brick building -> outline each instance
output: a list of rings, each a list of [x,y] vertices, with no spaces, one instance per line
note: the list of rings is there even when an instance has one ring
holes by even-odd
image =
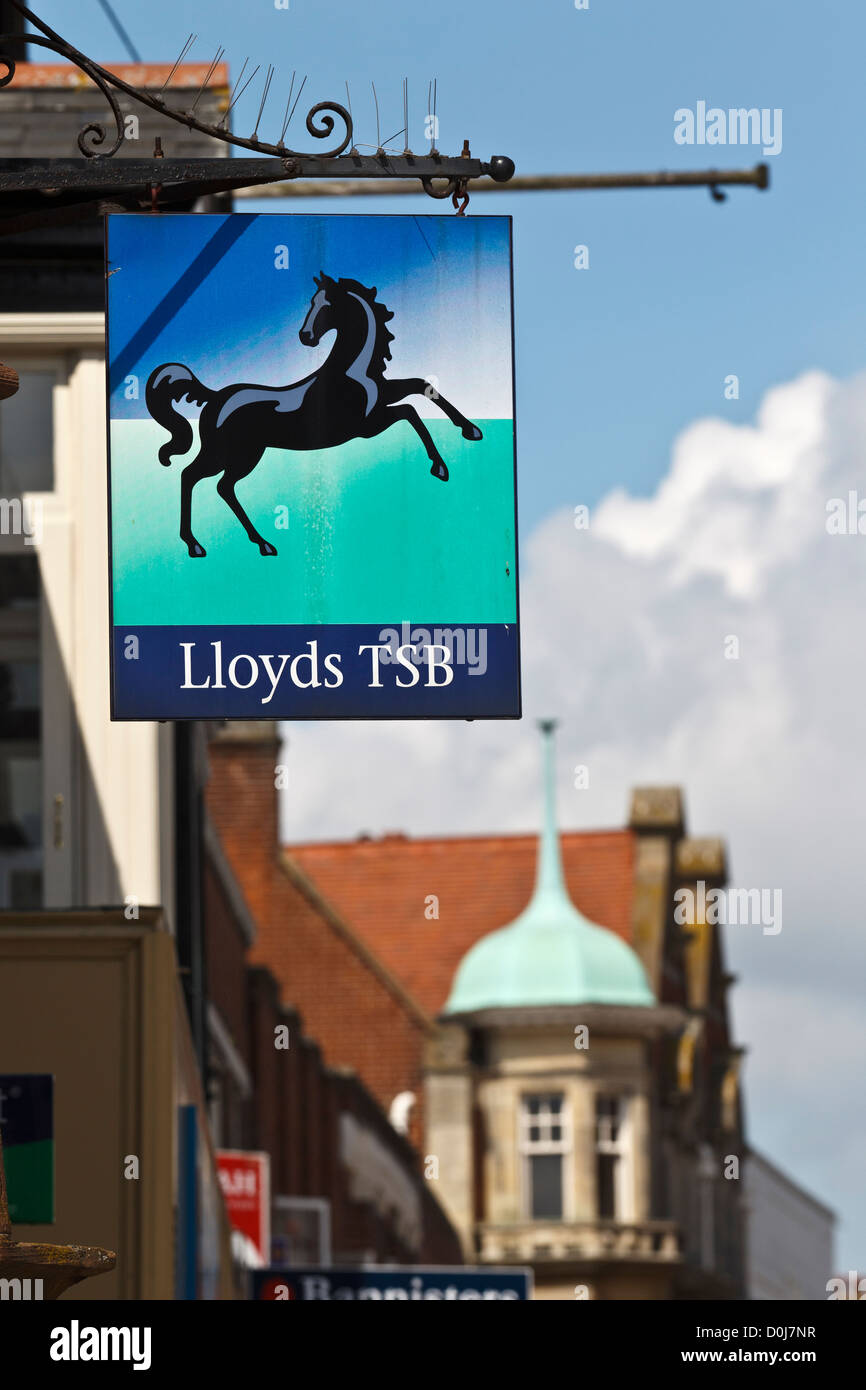
[[[207,806],[230,865],[242,888],[259,935],[250,958],[271,970],[279,981],[283,1000],[302,1009],[308,1031],[317,1039],[329,1064],[351,1066],[386,1111],[401,1092],[420,1093],[424,1044],[436,1029],[432,1015],[414,999],[397,975],[365,941],[292,856],[284,854],[279,843],[275,773],[280,749],[274,724],[228,724],[211,745]],[[418,1145],[423,1133],[415,1111],[409,1124],[408,1137]]]
[[[274,1230],[286,1257],[296,1263],[318,1263],[322,1221],[329,1234],[326,1262],[353,1263],[362,1257],[376,1262],[453,1264],[463,1261],[459,1241],[422,1174],[409,1139],[396,1131],[377,1099],[400,1073],[377,1031],[382,1024],[362,964],[356,972],[340,941],[331,943],[327,920],[287,878],[287,905],[294,931],[280,962],[287,989],[265,963],[260,938],[268,918],[266,883],[278,849],[275,817],[249,818],[255,799],[239,794],[238,766],[227,750],[239,750],[250,788],[260,778],[275,805],[274,779],[277,745],[271,731],[255,725],[228,725],[209,744],[208,804],[235,808],[221,820],[222,836],[209,813],[205,820],[204,907],[208,1034],[208,1095],[211,1130],[222,1147],[268,1151],[270,1155]],[[367,1029],[379,1054],[378,1087],[364,1074],[349,1040]],[[315,1204],[319,1219],[309,1231],[303,1215]],[[236,880],[228,854],[248,867]],[[304,997],[303,1013],[287,1001]],[[279,1028],[287,1045],[274,1046]]]
[[[742,1297],[744,1286],[744,1227],[739,1182],[729,1179],[744,1150],[739,1081],[740,1053],[731,1036],[720,930],[700,918],[684,927],[676,921],[674,893],[683,886],[723,886],[726,875],[722,844],[688,837],[677,789],[636,790],[629,825],[621,830],[557,835],[550,812],[543,836],[402,837],[278,847],[275,779],[280,752],[273,725],[229,726],[212,746],[207,807],[259,927],[253,958],[277,976],[284,1005],[301,1008],[330,1066],[350,1065],[439,1176],[431,1185],[460,1233],[466,1259],[534,1265],[539,1297],[572,1297],[575,1286],[598,1298]],[[544,974],[534,947],[512,968],[504,997],[459,1003],[461,975],[480,944],[489,943],[533,901],[536,862],[559,860],[564,870],[555,905],[571,952],[572,914],[602,963],[569,990],[568,970],[553,968],[551,992],[536,998],[523,984]],[[560,1172],[561,1195],[535,1201],[532,1189],[529,1106],[550,1104],[568,1109],[568,1151]],[[597,1043],[584,1055],[575,1044],[576,1027],[585,1022]],[[492,955],[479,975],[485,990],[499,970]]]

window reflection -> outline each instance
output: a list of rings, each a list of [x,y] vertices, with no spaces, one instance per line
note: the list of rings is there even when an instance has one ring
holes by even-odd
[[[8,499],[22,496],[26,492],[52,491],[54,484],[53,449],[53,393],[57,378],[54,370],[19,370],[19,389],[15,395],[0,404],[0,497]]]
[[[0,558],[0,908],[35,908],[42,904],[42,789],[40,668],[39,657],[39,585],[37,561],[32,556],[8,556]]]

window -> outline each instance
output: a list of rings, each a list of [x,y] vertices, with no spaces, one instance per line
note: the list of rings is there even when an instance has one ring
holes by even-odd
[[[630,1218],[629,1203],[627,1192],[629,1151],[627,1145],[627,1102],[622,1096],[596,1095],[596,1175],[598,1218],[604,1220],[625,1220]]]
[[[26,492],[50,492],[54,486],[54,463],[53,393],[57,378],[56,372],[48,367],[19,369],[19,388],[17,393],[0,404],[0,496],[6,499],[19,498]]]
[[[34,556],[0,556],[0,907],[28,909],[42,905],[42,798],[40,666],[38,644],[39,584],[37,562]]]
[[[331,1264],[331,1204],[327,1199],[304,1197],[279,1196],[274,1197],[272,1217],[272,1264],[279,1268],[290,1268],[305,1264],[323,1266]]]
[[[525,1204],[526,1215],[533,1220],[562,1220],[564,1215],[565,1164],[571,1149],[570,1123],[564,1097],[561,1093],[524,1096],[520,1119],[520,1147],[523,1155]]]

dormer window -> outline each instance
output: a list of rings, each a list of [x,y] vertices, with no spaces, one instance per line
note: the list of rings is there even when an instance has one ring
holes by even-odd
[[[572,1147],[570,1116],[563,1093],[543,1093],[523,1096],[520,1118],[520,1148],[523,1162],[525,1215],[532,1220],[562,1220],[564,1215],[565,1187],[565,1164]]]

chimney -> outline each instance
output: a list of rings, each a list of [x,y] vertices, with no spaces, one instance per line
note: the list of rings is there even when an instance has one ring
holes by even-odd
[[[672,895],[675,851],[677,843],[683,837],[685,818],[682,793],[677,786],[634,787],[631,797],[629,827],[635,836],[634,887],[632,914],[632,943],[640,956],[657,999],[665,1000],[665,986],[662,976],[666,934],[673,907]]]
[[[208,748],[210,774],[206,790],[206,802],[208,813],[252,913],[258,922],[265,920],[270,875],[279,852],[278,786],[284,782],[280,760],[281,742],[276,721],[228,721],[211,733]]]
[[[640,834],[665,835],[677,840],[683,835],[685,818],[681,789],[675,786],[636,787],[632,790],[629,826],[632,830]]]

